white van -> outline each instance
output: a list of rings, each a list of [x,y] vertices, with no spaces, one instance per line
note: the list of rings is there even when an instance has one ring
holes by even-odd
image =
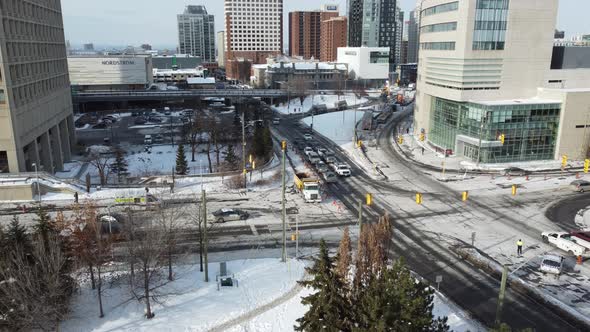
[[[153,142],[152,136],[150,135],[145,135],[144,140],[144,144],[149,145],[151,145]]]

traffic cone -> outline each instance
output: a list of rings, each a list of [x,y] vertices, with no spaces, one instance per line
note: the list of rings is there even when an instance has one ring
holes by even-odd
[[[577,263],[578,265],[582,265],[583,261],[582,256],[580,255],[578,256],[577,257]]]
[[[580,174],[578,171],[576,174],[576,179],[579,179],[580,178]]]
[[[529,175],[526,175],[526,181],[529,181]]]

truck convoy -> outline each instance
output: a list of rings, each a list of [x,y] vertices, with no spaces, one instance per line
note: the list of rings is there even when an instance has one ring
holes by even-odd
[[[311,173],[300,172],[295,174],[294,179],[294,184],[297,189],[301,192],[304,198],[305,202],[310,203],[320,203],[321,201],[320,187],[319,186],[320,182],[318,178],[314,177]]]

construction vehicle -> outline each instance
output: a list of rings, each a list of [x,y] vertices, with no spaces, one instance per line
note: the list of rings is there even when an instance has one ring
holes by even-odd
[[[304,172],[295,173],[294,180],[294,184],[297,189],[301,192],[304,198],[305,202],[310,203],[320,203],[321,201],[320,186],[319,188],[320,181],[313,174]]]

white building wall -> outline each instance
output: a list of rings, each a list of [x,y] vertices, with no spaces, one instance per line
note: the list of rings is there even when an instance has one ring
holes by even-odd
[[[282,39],[282,28],[283,0],[225,0],[226,27],[231,32],[230,36],[231,51],[248,51],[252,52],[259,51],[281,51]],[[226,45],[228,50],[230,45]],[[228,15],[230,18],[228,23]]]
[[[146,85],[153,83],[151,57],[147,56],[125,56],[123,57],[68,57],[68,63],[70,79],[72,85],[124,85],[131,84],[135,85],[139,84]]]
[[[349,76],[352,72],[356,79],[380,79],[384,80],[388,79],[389,65],[388,63],[370,63],[370,58],[371,52],[389,52],[389,47],[347,47],[345,48],[338,48],[337,55],[337,63],[344,63],[348,64]]]

